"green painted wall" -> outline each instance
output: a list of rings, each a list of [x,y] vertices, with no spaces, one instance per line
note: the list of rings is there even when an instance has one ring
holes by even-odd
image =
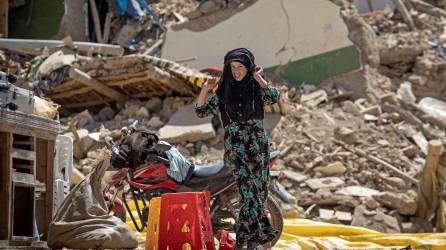
[[[326,79],[337,75],[349,72],[356,69],[360,68],[360,57],[359,52],[355,46],[350,46],[348,47],[339,49],[296,61],[289,64],[283,76],[284,78],[297,85],[304,83],[317,84]],[[272,67],[265,70],[266,74],[271,74],[277,67]]]
[[[61,19],[64,13],[64,9],[63,0],[30,0],[26,0],[26,5],[16,8],[10,9],[9,14],[9,38],[36,39],[48,39],[57,34]],[[31,17],[28,27],[26,24],[31,11]],[[30,3],[33,1],[33,4]]]

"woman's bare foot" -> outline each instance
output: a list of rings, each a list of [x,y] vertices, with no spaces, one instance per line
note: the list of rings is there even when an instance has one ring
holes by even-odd
[[[272,248],[272,246],[270,242],[268,243],[266,243],[262,245],[264,250],[271,250]]]

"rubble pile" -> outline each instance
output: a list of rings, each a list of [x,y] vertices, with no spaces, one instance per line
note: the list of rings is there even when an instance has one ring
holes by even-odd
[[[437,139],[446,145],[446,114],[441,112],[446,106],[446,86],[442,81],[446,73],[446,58],[442,49],[446,44],[443,18],[422,11],[413,4],[408,7],[412,22],[407,22],[407,16],[390,9],[359,15],[350,0],[330,0],[341,7],[341,16],[350,32],[349,37],[361,51],[362,70],[324,81],[320,86],[303,85],[298,87],[277,86],[288,109],[287,114],[269,131],[273,150],[280,150],[280,156],[274,168],[283,172],[281,182],[288,194],[291,204],[281,204],[286,217],[299,216],[318,220],[364,227],[388,233],[409,232],[432,232],[432,223],[417,217],[417,187],[426,158],[428,141]],[[91,172],[108,135],[117,140],[121,135],[120,129],[138,120],[140,127],[145,127],[171,143],[187,158],[197,164],[205,164],[222,160],[224,131],[218,118],[198,119],[193,111],[193,104],[200,87],[208,76],[177,63],[143,54],[110,57],[79,54],[65,48],[51,54],[41,65],[47,65],[48,71],[39,68],[40,85],[34,86],[42,93],[61,105],[63,133],[74,138],[74,164],[72,184],[78,183]],[[233,9],[251,1],[235,0],[207,0],[197,5],[195,1],[161,1],[149,4],[166,27],[202,17],[221,10]],[[0,54],[0,68],[20,75],[23,80],[32,76],[30,58],[24,58],[3,50]],[[132,45],[134,36],[126,36],[119,44]],[[135,24],[128,20],[119,27]],[[147,47],[156,40],[145,40]],[[159,39],[152,32],[149,39]],[[136,34],[144,28],[138,26]]]
[[[31,73],[31,68],[32,66],[31,61],[34,57],[28,55],[15,53],[11,51],[5,50],[0,50],[0,71],[11,73],[18,77],[17,85],[22,86],[26,83],[28,78]]]
[[[341,14],[349,30],[349,37],[361,51],[363,64],[376,69],[381,74],[391,80],[393,92],[399,88],[400,84],[406,81],[411,83],[416,98],[431,97],[446,101],[446,87],[443,83],[446,59],[443,49],[446,45],[445,25],[444,18],[446,14],[445,10],[418,0],[402,1],[408,12],[388,9],[363,14],[359,14],[352,3],[342,0],[331,0],[341,7]]]
[[[188,13],[193,11],[197,6],[197,0],[186,0],[188,1],[180,0],[171,1],[167,0],[162,0],[150,5],[154,12],[159,16],[163,23],[166,27],[170,27],[175,24],[185,20],[179,20],[186,17]]]

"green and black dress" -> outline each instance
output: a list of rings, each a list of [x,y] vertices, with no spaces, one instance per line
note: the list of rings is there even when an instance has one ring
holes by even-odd
[[[263,127],[263,105],[270,105],[276,103],[279,98],[279,92],[271,86],[261,87],[256,83],[256,92],[247,94],[248,98],[254,98],[253,102],[245,101],[242,92],[244,91],[234,92],[239,94],[230,105],[241,106],[240,113],[243,110],[242,105],[249,104],[258,106],[261,114],[247,116],[253,119],[243,119],[247,114],[228,114],[228,105],[221,104],[219,94],[214,94],[208,99],[204,105],[195,108],[197,114],[200,118],[210,115],[216,115],[220,112],[225,131],[224,147],[225,151],[224,156],[224,163],[232,169],[236,179],[240,197],[241,209],[235,225],[237,247],[248,242],[248,246],[253,243],[266,243],[272,240],[275,236],[275,232],[272,228],[267,216],[265,209],[265,204],[268,194],[268,188],[270,177],[268,166],[269,160],[269,149],[268,136]]]

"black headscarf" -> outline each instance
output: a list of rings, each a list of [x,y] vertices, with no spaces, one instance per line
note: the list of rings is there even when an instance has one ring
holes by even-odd
[[[227,53],[224,59],[224,65],[223,74],[217,92],[219,98],[220,108],[222,112],[222,119],[225,126],[228,122],[235,121],[240,122],[256,118],[259,119],[263,119],[263,103],[260,97],[260,87],[257,81],[252,77],[256,67],[254,55],[247,49],[242,48],[238,48]],[[247,74],[241,81],[237,81],[233,78],[230,63],[235,61],[242,63],[247,69]]]

